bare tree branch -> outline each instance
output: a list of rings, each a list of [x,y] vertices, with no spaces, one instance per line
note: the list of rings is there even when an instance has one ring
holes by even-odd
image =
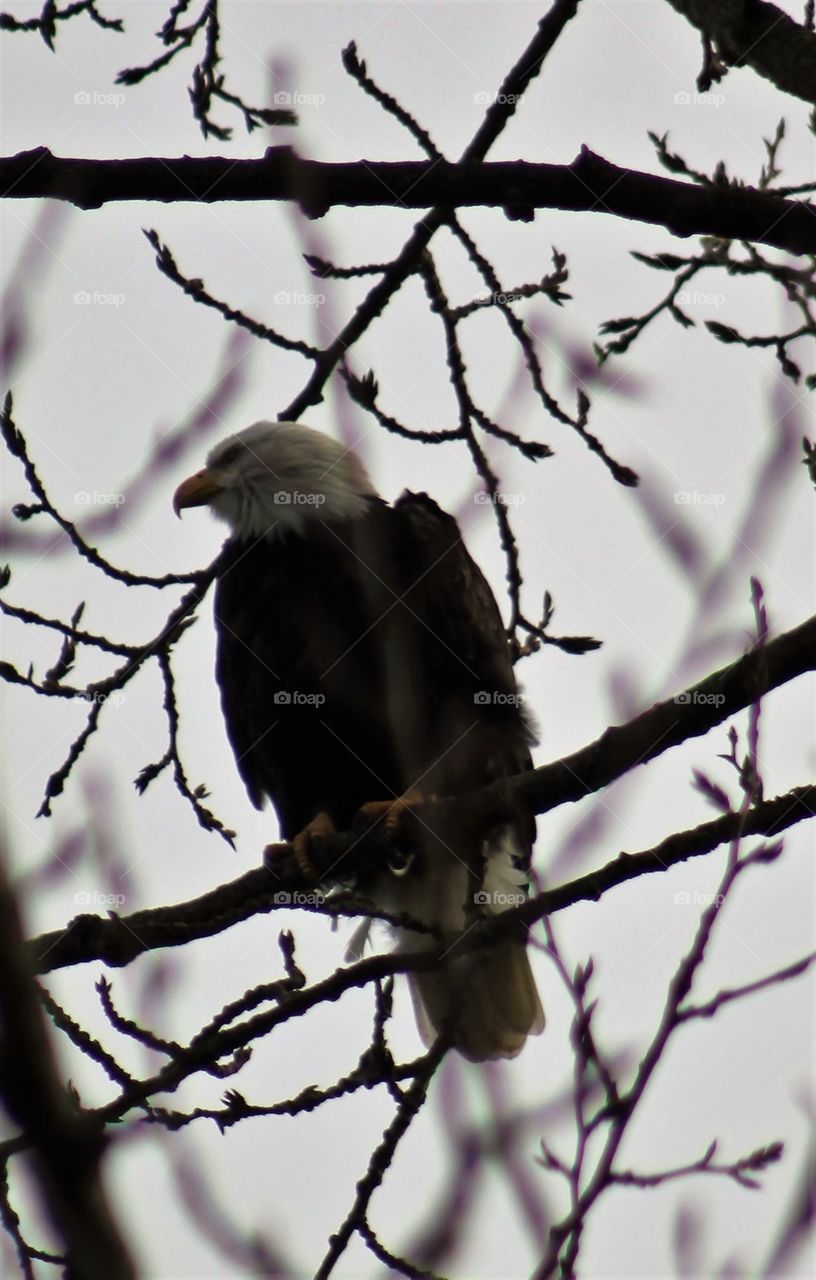
[[[341,898],[326,897],[321,908],[300,900],[297,892],[281,891],[281,884],[303,887],[302,899],[314,898],[294,861],[276,860],[274,874],[266,867],[257,868],[207,894],[186,902],[103,919],[89,914],[79,916],[64,929],[39,936],[27,944],[32,965],[39,974],[99,959],[116,968],[126,965],[148,950],[183,945],[192,940],[215,935],[252,916],[298,905],[331,916],[343,914]],[[733,838],[740,821],[739,815],[729,814],[684,833],[670,836],[655,848],[634,854],[623,854],[598,870],[535,897],[492,922],[490,928],[520,919],[528,924],[582,901],[596,901],[608,890],[642,874],[659,873],[691,857],[703,855]],[[782,796],[757,804],[748,814],[741,827],[745,834],[775,835],[816,813],[816,785],[798,788]],[[350,857],[345,868],[347,874],[383,859],[391,848],[382,826],[372,828],[364,841],[358,836],[350,838],[358,843],[357,857]],[[315,856],[322,862],[326,851],[315,849]],[[353,914],[371,909],[358,905]]]
[[[120,200],[172,202],[270,201],[293,200],[309,217],[320,217],[336,206],[379,206],[436,210],[435,220],[455,208],[494,207],[528,220],[538,207],[600,213],[665,227],[676,236],[706,235],[757,242],[802,255],[816,251],[813,206],[769,192],[734,186],[710,189],[620,167],[584,147],[569,166],[522,162],[488,162],[467,154],[458,164],[443,160],[394,162],[370,160],[344,163],[327,163],[300,158],[290,147],[269,148],[262,159],[165,157],[107,160],[59,157],[42,147],[0,159],[0,199],[48,198],[65,200],[86,211]]]

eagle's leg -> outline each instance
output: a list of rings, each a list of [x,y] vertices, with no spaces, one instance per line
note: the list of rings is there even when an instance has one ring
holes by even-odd
[[[387,835],[392,836],[405,817],[415,808],[430,801],[434,801],[437,797],[430,793],[425,793],[416,785],[402,795],[391,800],[373,801],[363,804],[358,811],[371,821],[383,817]]]
[[[330,815],[324,811],[319,811],[304,828],[291,839],[290,843],[293,849],[297,865],[304,879],[311,882],[319,881],[320,875],[312,856],[311,842],[313,837],[324,837],[337,834],[337,829]],[[268,867],[277,859],[287,855],[288,849],[287,844],[274,844],[267,847],[264,860]]]

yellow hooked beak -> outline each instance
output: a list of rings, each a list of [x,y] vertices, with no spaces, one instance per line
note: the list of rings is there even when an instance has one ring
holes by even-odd
[[[219,472],[205,468],[181,483],[174,493],[173,500],[173,508],[176,515],[180,517],[182,509],[206,504],[224,488],[223,477]]]

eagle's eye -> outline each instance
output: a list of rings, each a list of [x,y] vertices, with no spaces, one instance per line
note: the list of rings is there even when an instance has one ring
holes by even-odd
[[[217,460],[218,467],[229,467],[240,459],[244,450],[244,446],[240,443],[236,442],[223,451]]]

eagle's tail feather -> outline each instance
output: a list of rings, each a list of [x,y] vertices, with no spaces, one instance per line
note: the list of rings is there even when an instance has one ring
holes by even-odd
[[[479,1062],[491,1059],[515,1057],[521,1050],[528,1035],[541,1033],[544,1026],[544,1015],[524,942],[513,937],[450,963],[440,970],[411,974],[411,990],[418,1026],[424,1042],[429,1045],[440,1031],[449,1026],[456,1047],[469,1060]]]

